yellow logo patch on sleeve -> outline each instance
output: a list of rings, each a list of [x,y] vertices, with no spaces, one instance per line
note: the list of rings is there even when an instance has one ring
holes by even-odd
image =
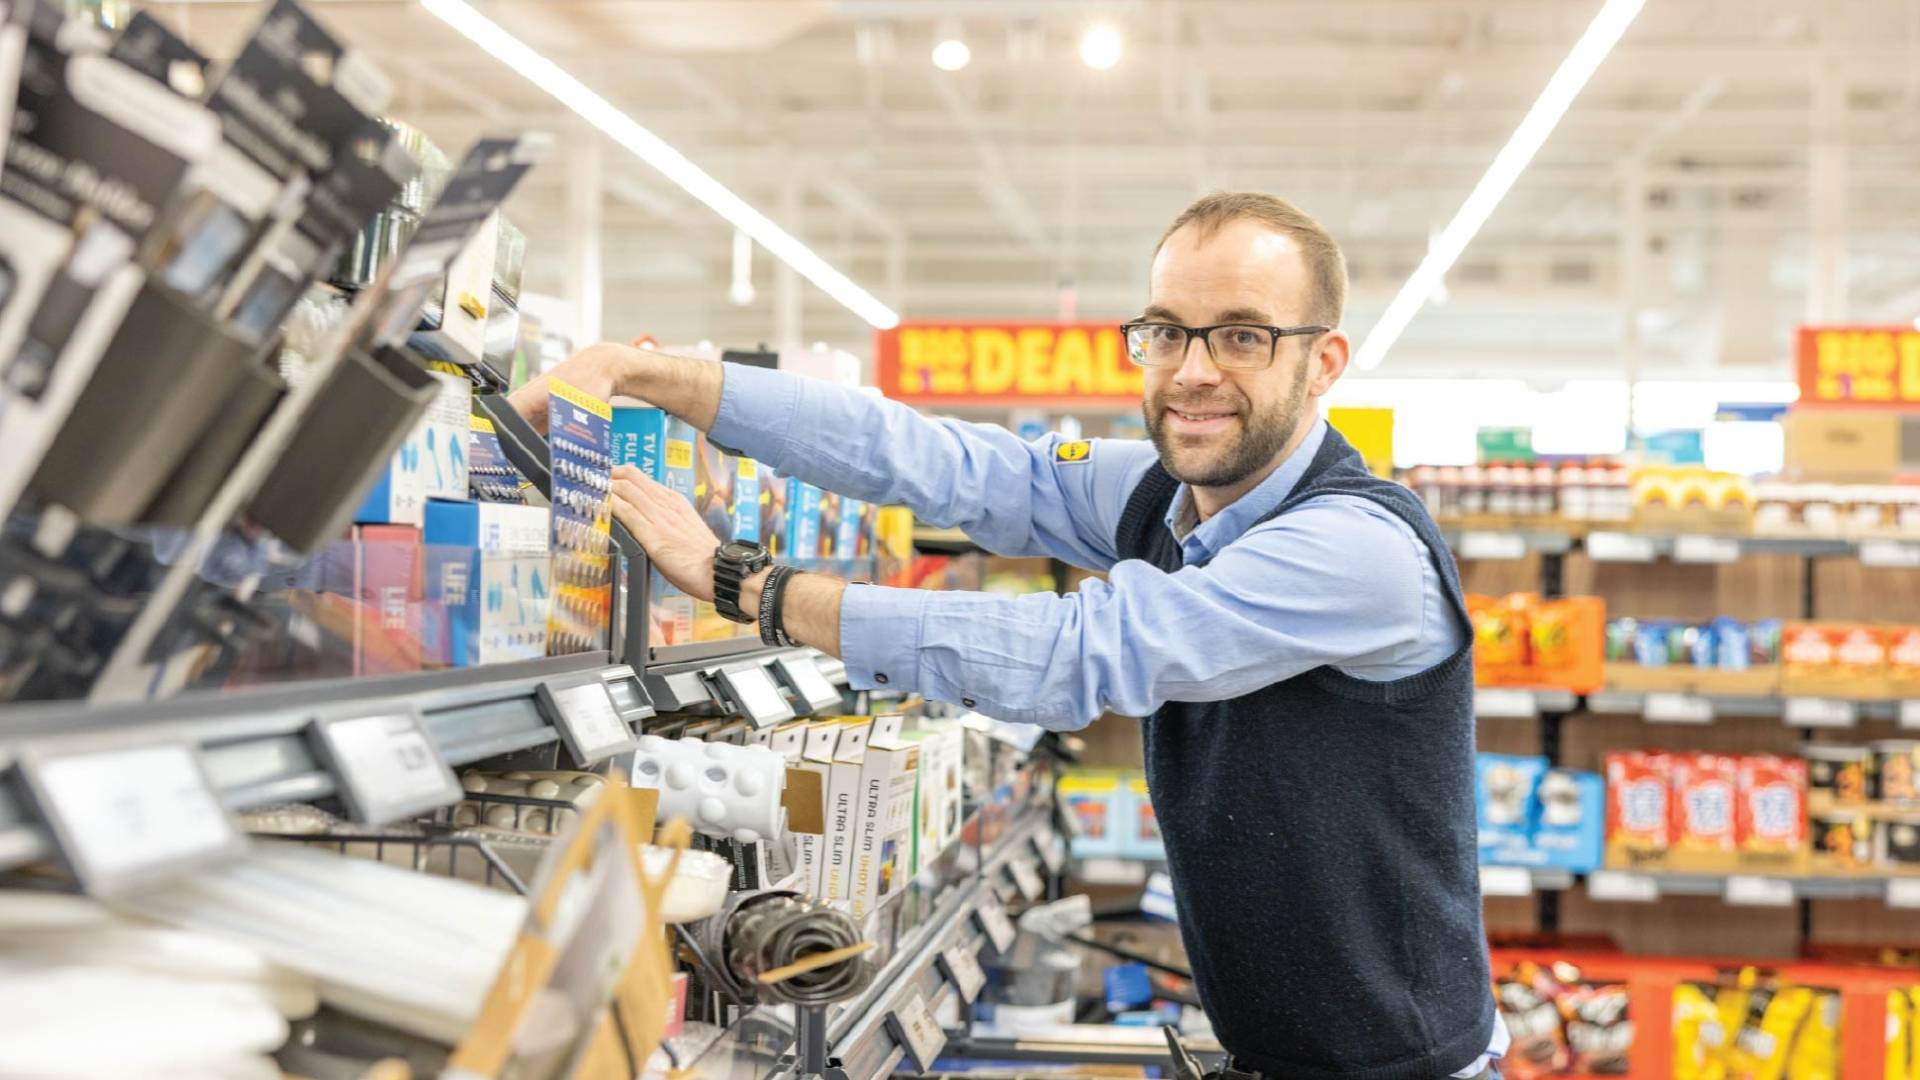
[[[1091,442],[1086,440],[1066,441],[1056,446],[1055,453],[1055,460],[1060,463],[1080,463],[1089,460],[1091,452]]]

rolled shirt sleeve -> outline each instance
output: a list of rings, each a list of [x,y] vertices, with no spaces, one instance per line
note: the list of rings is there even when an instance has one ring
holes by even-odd
[[[1081,728],[1106,711],[1144,717],[1167,701],[1222,701],[1327,664],[1347,668],[1386,665],[1417,650],[1425,632],[1421,553],[1382,512],[1343,497],[1316,498],[1251,530],[1207,564],[1168,573],[1138,559],[1115,563],[1107,581],[1091,580],[1070,596],[943,593],[855,585],[846,591],[841,614],[842,653],[854,686],[916,692],[1000,718],[1064,731]]]

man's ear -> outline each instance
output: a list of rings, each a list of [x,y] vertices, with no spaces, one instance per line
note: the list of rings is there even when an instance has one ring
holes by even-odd
[[[1315,346],[1315,350],[1309,361],[1309,391],[1312,396],[1319,397],[1327,393],[1347,369],[1351,352],[1351,342],[1343,330],[1333,330],[1324,335]]]

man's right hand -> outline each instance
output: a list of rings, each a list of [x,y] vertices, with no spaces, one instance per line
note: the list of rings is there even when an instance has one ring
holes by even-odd
[[[643,362],[644,353],[639,349],[615,343],[600,343],[579,350],[572,357],[509,394],[509,402],[535,429],[545,433],[548,427],[549,383],[551,379],[558,379],[603,400],[608,400],[629,381],[630,373]]]

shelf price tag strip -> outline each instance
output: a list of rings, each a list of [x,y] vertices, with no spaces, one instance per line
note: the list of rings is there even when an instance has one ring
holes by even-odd
[[[1858,558],[1862,565],[1872,567],[1897,568],[1920,568],[1920,544],[1888,540],[1867,540],[1860,543]]]
[[[1525,556],[1527,550],[1526,539],[1517,533],[1506,533],[1472,531],[1461,534],[1458,543],[1458,556],[1462,559],[1518,559]]]
[[[60,851],[88,893],[108,894],[240,854],[247,845],[223,808],[195,749],[183,743],[163,743],[103,750],[40,754],[29,750],[21,755],[19,770]]]
[[[946,1033],[933,1018],[926,999],[917,991],[912,993],[889,1014],[887,1024],[895,1038],[906,1051],[917,1072],[929,1072],[946,1044]]]
[[[1011,949],[1017,936],[1017,930],[998,900],[990,896],[981,903],[975,914],[979,923],[998,953],[1005,954]]]
[[[1920,908],[1920,878],[1894,878],[1887,881],[1886,903],[1888,907],[1898,909],[1911,909]]]
[[[1531,871],[1523,867],[1501,866],[1482,866],[1479,871],[1482,895],[1497,897],[1522,897],[1532,895],[1534,888]]]
[[[1045,887],[1035,860],[1024,856],[1013,859],[1009,865],[1015,884],[1024,899],[1031,902],[1038,899],[1043,895]]]
[[[1920,729],[1920,700],[1904,700],[1899,703],[1898,714],[1898,726],[1903,729]]]
[[[1673,551],[1673,560],[1678,563],[1707,564],[1731,564],[1739,561],[1742,553],[1739,541],[1735,538],[1698,535],[1684,535],[1676,538]]]
[[[415,708],[409,707],[397,712],[316,720],[309,729],[316,753],[334,774],[342,801],[356,822],[382,824],[458,802],[463,792],[451,769],[442,761]]]
[[[1645,563],[1654,561],[1657,551],[1651,538],[1624,533],[1602,531],[1589,534],[1585,542],[1586,553],[1593,561]]]
[[[948,978],[955,986],[963,1001],[971,1003],[977,999],[986,982],[986,976],[975,950],[965,945],[954,945],[942,952],[938,960]]]
[[[1064,870],[1067,861],[1064,843],[1058,833],[1050,829],[1033,837],[1032,845],[1050,875],[1058,875]]]
[[[1592,872],[1587,879],[1587,889],[1589,896],[1595,900],[1644,903],[1657,901],[1661,895],[1657,880],[1649,876],[1622,872],[1601,870]]]
[[[639,742],[632,730],[619,714],[603,682],[595,676],[570,684],[555,682],[542,683],[537,692],[540,703],[574,758],[583,765],[589,765],[635,747]]]
[[[1856,702],[1823,698],[1791,697],[1784,700],[1783,717],[1788,726],[1801,727],[1852,727],[1858,723],[1858,707]]]
[[[1708,699],[1690,694],[1659,692],[1653,692],[1646,695],[1643,708],[1644,719],[1651,722],[1705,724],[1713,722],[1714,712],[1712,704]]]
[[[1474,693],[1474,707],[1476,716],[1488,718],[1533,718],[1539,716],[1540,708],[1538,700],[1533,691],[1493,688],[1477,688]]]
[[[1737,875],[1727,878],[1725,885],[1724,897],[1727,903],[1745,906],[1780,907],[1791,906],[1796,898],[1792,881],[1776,878]]]

